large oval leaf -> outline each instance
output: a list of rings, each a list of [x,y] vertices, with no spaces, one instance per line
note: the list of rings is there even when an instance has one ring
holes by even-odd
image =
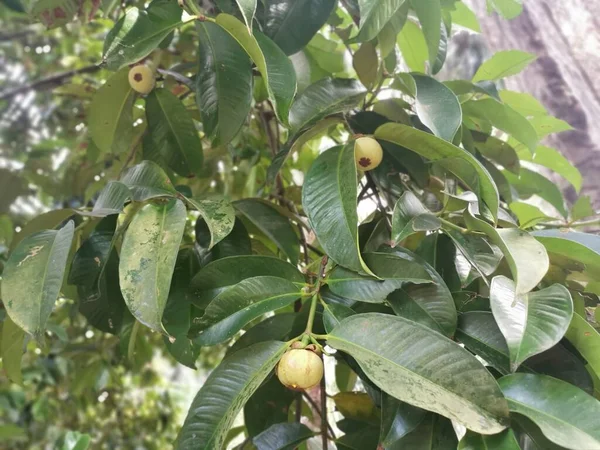
[[[253,442],[257,449],[272,450],[292,450],[298,447],[298,445],[305,441],[315,434],[305,425],[300,423],[279,423],[273,425],[254,438]]]
[[[458,450],[522,450],[512,430],[508,429],[498,434],[492,435],[481,435],[470,431],[469,430],[459,443]]]
[[[356,272],[372,274],[360,256],[358,236],[357,193],[357,171],[354,156],[354,140],[347,145],[334,147],[321,154],[313,163],[306,176],[302,191],[302,204],[320,244],[328,255],[337,263]]]
[[[166,305],[173,273],[186,222],[186,209],[181,201],[174,199],[166,203],[146,205],[135,215],[124,236],[119,267],[119,279],[123,296],[130,311],[141,323],[161,333],[166,333],[162,323],[162,316]]]
[[[508,411],[506,403],[495,380],[477,359],[459,345],[426,327],[403,318],[377,313],[353,315],[346,319],[329,334],[327,341],[329,345],[354,357],[371,380],[386,392],[403,401],[448,417],[479,433],[492,434],[502,431],[506,426]]]
[[[502,377],[499,381],[500,386],[507,400],[511,411],[524,415],[536,423],[547,438],[558,445],[574,450],[600,448],[600,402],[580,389],[565,382],[548,376],[517,373]]]
[[[223,360],[219,366],[212,372],[194,399],[178,436],[176,450],[213,450],[222,448],[227,433],[244,404],[258,388],[277,363],[287,348],[287,344],[275,341],[270,341],[257,344],[235,353]]]
[[[235,222],[235,212],[233,207],[227,199],[219,196],[210,196],[205,198],[186,198],[186,202],[195,208],[200,214],[205,221],[210,232],[210,241],[208,249],[210,249],[226,237],[233,229]]]
[[[375,137],[384,141],[388,141],[406,148],[430,160],[435,161],[441,166],[451,172],[481,198],[496,219],[499,203],[499,198],[496,186],[491,176],[485,168],[467,151],[430,134],[405,125],[394,123],[389,123],[381,126],[375,131]]]
[[[462,121],[462,111],[457,97],[448,87],[431,77],[417,74],[411,74],[415,81],[417,90],[415,106],[419,118],[436,136],[451,143]]]
[[[134,166],[127,170],[121,178],[121,183],[129,188],[133,200],[138,201],[145,201],[153,198],[162,197],[174,197],[177,193],[170,180],[161,167],[152,161],[142,161],[141,163]]]
[[[245,121],[250,110],[252,98],[252,80],[251,61],[242,47],[224,30],[216,24],[207,21],[198,24],[199,38],[199,68],[196,80],[196,103],[201,114],[204,130],[209,137],[217,144],[225,145],[236,135]]]
[[[197,323],[204,329],[196,340],[199,345],[214,345],[232,337],[248,323],[252,320],[266,313],[283,307],[292,303],[302,295],[299,286],[285,279],[272,276],[260,276],[244,280],[220,293],[207,307],[205,313]]]
[[[356,39],[362,42],[370,41],[376,37],[390,19],[402,5],[405,0],[359,0],[360,16],[360,20],[359,33]]]
[[[483,62],[475,74],[472,80],[474,83],[479,81],[488,80],[495,80],[517,74],[535,60],[536,56],[530,53],[516,50],[511,50],[507,51],[501,51],[496,53],[489,59]]]
[[[440,45],[441,36],[442,14],[440,0],[410,0],[411,6],[415,11],[421,25],[427,45],[429,58],[429,63],[433,73],[436,73],[441,68],[441,64],[435,71],[434,69]]]
[[[550,348],[559,342],[567,330],[573,314],[573,303],[568,289],[561,285],[556,284],[541,290],[518,295],[515,292],[515,285],[513,281],[503,276],[497,276],[492,281],[490,289],[490,302],[494,317],[507,342],[511,361],[511,370],[515,371],[520,364],[528,358]]]
[[[58,231],[52,230],[42,231],[29,236],[21,241],[11,253],[9,258],[4,267],[1,288],[1,296],[5,309],[12,321],[22,329],[40,341],[45,331],[47,322],[59,294],[62,285],[69,253],[74,233],[74,223],[70,221]]]

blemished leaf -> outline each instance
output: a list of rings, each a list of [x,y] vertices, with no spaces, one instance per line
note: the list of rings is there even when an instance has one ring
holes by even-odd
[[[580,389],[565,382],[545,375],[538,375],[517,373],[505,376],[498,381],[511,411],[525,416],[534,422],[548,439],[554,443],[573,450],[600,448],[600,402]]]
[[[455,450],[457,446],[458,441],[451,421],[436,414],[428,413],[414,430],[403,437],[392,445],[389,449],[433,450]]]
[[[523,9],[523,0],[487,0],[487,6],[489,13],[494,10],[501,15],[506,19],[512,19],[520,15]]]
[[[74,234],[74,223],[70,221],[59,230],[48,230],[35,233],[22,240],[11,253],[4,266],[1,288],[1,297],[8,316],[18,326],[39,341],[43,338],[47,322],[59,294],[62,285],[69,253]]]
[[[575,313],[570,324],[565,336],[567,339],[588,362],[589,366],[596,375],[600,377],[600,335],[596,329],[586,321],[586,319]]]
[[[458,25],[469,29],[478,33],[481,32],[481,28],[479,22],[475,13],[466,5],[462,2],[455,2],[454,5],[454,9],[450,11],[453,26],[454,25]]]
[[[235,353],[224,359],[221,363],[210,375],[194,399],[178,436],[176,446],[176,450],[212,450],[221,448],[227,433],[244,404],[259,387],[275,366],[287,348],[287,343],[275,341],[269,341],[256,344]]]
[[[207,307],[205,313],[197,324],[204,328],[196,340],[200,345],[215,345],[232,337],[248,323],[266,313],[283,307],[292,303],[302,295],[299,286],[285,279],[272,276],[261,276],[246,279],[220,293]]]
[[[427,413],[425,410],[415,407],[407,403],[399,401],[392,396],[382,393],[381,412],[381,426],[380,443],[386,448],[396,448],[392,445],[417,428],[420,423],[424,420]]]
[[[412,71],[425,73],[426,62],[429,60],[427,44],[424,35],[420,27],[411,20],[407,20],[401,32],[399,33],[397,41],[406,64]]]
[[[345,267],[356,272],[372,274],[360,255],[358,238],[357,191],[357,170],[354,155],[355,140],[348,144],[334,147],[321,154],[313,163],[306,176],[302,191],[302,204],[320,244],[332,260]]]
[[[198,174],[202,168],[203,160],[202,146],[198,132],[188,111],[181,101],[167,89],[161,88],[152,91],[146,98],[146,115],[148,127],[144,140],[144,147],[149,146],[159,155],[161,160],[165,162],[168,167],[181,176],[188,177]]]
[[[530,161],[536,164],[549,168],[561,176],[573,186],[578,193],[581,189],[583,180],[580,171],[557,150],[546,146],[537,146],[534,156],[527,152],[519,152],[519,157],[521,160]]]
[[[282,278],[298,284],[304,283],[304,278],[297,268],[281,259],[269,256],[249,255],[227,257],[214,261],[201,269],[191,281],[190,288],[194,293],[194,303],[201,308],[205,307],[218,295],[226,289],[248,278],[263,276],[273,276]]]
[[[382,389],[398,399],[427,410],[433,411],[452,419],[477,432],[491,434],[499,432],[506,428],[508,408],[497,384],[491,375],[474,356],[457,344],[438,333],[404,318],[375,313],[353,315],[346,319],[329,334],[327,341],[330,346],[347,353],[356,359],[369,378]]]
[[[360,42],[366,42],[375,38],[390,19],[398,10],[406,0],[358,0],[360,11],[360,20],[359,33],[355,39]]]
[[[305,425],[301,423],[280,423],[273,425],[254,438],[252,442],[256,446],[258,450],[264,449],[265,450],[292,450],[315,434]]]
[[[226,198],[218,196],[211,196],[204,198],[186,198],[186,202],[195,208],[206,222],[210,232],[210,243],[207,249],[210,249],[231,233],[235,223],[235,211],[232,205]]]
[[[118,181],[110,181],[102,190],[99,195],[90,214],[91,215],[97,217],[102,217],[114,214],[120,214],[123,210],[124,203],[131,198],[131,193],[128,187],[124,184]]]
[[[231,141],[243,125],[249,113],[252,100],[252,79],[251,60],[243,49],[229,33],[216,24],[207,21],[199,23],[198,27],[199,35],[199,68],[196,80],[196,102],[202,117],[204,130],[209,138],[213,140],[215,144],[225,145]]]
[[[507,342],[509,350],[511,363],[511,371],[515,371],[523,361],[552,347],[560,341],[569,327],[573,313],[573,303],[568,289],[561,285],[556,284],[541,290],[519,295],[515,295],[515,285],[513,281],[503,276],[498,276],[493,279],[490,289],[490,304],[495,319]]]
[[[121,250],[121,258],[119,264],[119,279],[123,296],[130,311],[137,320],[156,331],[166,333],[162,323],[162,316],[166,305],[173,273],[186,222],[186,208],[180,200],[175,199],[158,204],[148,204],[137,212],[125,234]]]
[[[317,0],[309,2],[299,2],[295,0],[266,0],[263,22],[263,32],[281,48],[286,55],[291,55],[303,49],[324,24],[336,5],[336,0]]]
[[[379,279],[363,276],[339,266],[333,269],[328,278],[328,285],[332,292],[342,297],[353,300],[371,303],[382,303],[390,293],[408,283],[414,283],[418,284],[431,282],[430,276],[422,265],[402,254],[380,253],[364,253],[364,260]]]
[[[412,8],[415,11],[421,25],[424,36],[427,44],[430,67],[434,67],[440,46],[441,32],[442,16],[440,0],[410,0]]]
[[[297,316],[293,313],[280,313],[272,316],[245,331],[245,332],[228,350],[228,354],[232,354],[237,351],[245,348],[256,343],[271,340],[278,340],[285,341],[290,338],[290,333]]]
[[[483,62],[475,74],[472,80],[474,83],[485,80],[496,80],[517,74],[527,67],[532,62],[536,59],[536,55],[518,50],[509,50],[495,53],[491,58]]]
[[[550,134],[566,131],[572,130],[573,128],[571,125],[564,121],[549,115],[541,116],[534,117],[529,120],[534,129],[535,129],[539,139],[541,139]]]
[[[492,435],[481,435],[467,430],[466,434],[459,443],[458,450],[522,450],[511,428],[500,433]]]
[[[24,350],[24,346],[25,332],[7,316],[1,325],[2,334],[0,342],[0,355],[2,359],[2,367],[8,379],[17,384],[22,385],[21,363]]]
[[[242,214],[276,244],[279,249],[295,264],[299,258],[299,247],[298,238],[294,229],[288,219],[278,212],[274,205],[266,201],[250,198],[236,201],[232,205]]]
[[[376,130],[375,137],[381,140],[391,142],[406,148],[430,160],[434,161],[452,173],[481,198],[495,218],[496,218],[499,204],[498,192],[495,183],[486,169],[468,152],[428,133],[400,124],[387,123],[381,126]]]
[[[177,193],[170,180],[161,167],[157,164],[151,161],[142,161],[141,163],[134,166],[127,170],[120,180],[122,184],[128,187],[131,193],[132,199],[139,202],[160,197],[174,197]]]
[[[285,124],[288,122],[288,115],[292,100],[296,92],[296,74],[291,62],[277,45],[269,38],[256,30],[251,35],[248,29],[236,17],[226,14],[219,14],[216,19],[216,23],[229,33],[248,54],[257,67],[261,74],[278,119]]]
[[[421,231],[433,231],[441,228],[441,221],[427,209],[415,195],[410,191],[406,191],[398,200],[394,207],[392,218],[391,238],[394,245],[399,245],[402,240],[415,233]]]
[[[135,91],[131,88],[128,78],[129,68],[125,67],[111,76],[95,93],[89,108],[88,124],[91,137],[96,145],[102,152],[123,153],[129,149],[134,135],[133,120],[133,106],[135,99]]]
[[[252,32],[252,27],[255,13],[257,5],[257,0],[236,0],[239,9],[250,32]]]
[[[364,42],[354,54],[352,63],[358,77],[363,85],[368,88],[374,84],[377,78],[379,62],[375,46],[370,42]]]
[[[420,120],[438,137],[447,141],[452,142],[455,135],[462,122],[462,112],[460,104],[457,97],[448,87],[431,77],[423,75],[413,74],[417,89],[415,107]]]
[[[130,8],[107,35],[104,43],[103,58],[109,70],[117,70],[126,65],[137,62],[149,54],[176,28],[181,24],[182,9],[174,2],[167,0],[153,0],[146,10],[141,10],[136,7]]]
[[[493,244],[498,245],[505,257],[509,266],[516,285],[516,294],[525,294],[535,288],[545,275],[549,267],[549,259],[545,248],[532,236],[528,233],[516,228],[495,228],[484,221],[476,218],[468,208],[463,215],[468,228],[485,233]]]

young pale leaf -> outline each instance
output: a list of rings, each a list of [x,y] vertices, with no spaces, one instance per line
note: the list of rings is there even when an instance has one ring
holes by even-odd
[[[270,449],[291,450],[296,448],[302,443],[315,434],[305,425],[300,423],[279,423],[271,426],[253,439],[254,445],[259,449]]]
[[[467,28],[477,33],[481,33],[481,28],[479,22],[475,13],[466,5],[462,2],[457,2],[453,4],[454,8],[450,13],[452,24]]]
[[[22,329],[39,341],[43,338],[47,322],[59,294],[62,285],[69,253],[74,234],[74,223],[70,221],[58,231],[52,230],[42,231],[29,236],[22,240],[11,253],[4,267],[1,288],[1,297],[7,313],[11,320]]]
[[[565,382],[545,375],[538,375],[518,373],[503,377],[498,381],[511,411],[526,416],[534,422],[548,439],[554,443],[573,450],[600,448],[600,402],[580,389]]]
[[[354,140],[347,145],[334,147],[321,154],[313,163],[306,176],[302,191],[302,204],[314,231],[321,245],[327,254],[337,263],[356,272],[372,274],[360,255],[358,237],[357,194],[357,170],[354,155]]]
[[[146,205],[136,213],[124,237],[120,255],[119,272],[119,279],[123,296],[130,311],[140,322],[158,332],[166,333],[162,323],[162,316],[166,305],[173,273],[186,222],[186,208],[180,200],[174,199],[166,203]]]
[[[133,106],[135,99],[135,93],[129,84],[128,77],[129,68],[124,68],[111,76],[95,93],[89,108],[88,124],[91,136],[94,142],[102,152],[111,152],[117,154],[128,151],[134,135],[133,120]]]
[[[583,180],[580,171],[556,149],[544,146],[537,146],[534,156],[527,152],[519,151],[519,157],[521,160],[530,161],[534,163],[548,168],[560,175],[566,180],[571,183],[577,192],[580,192]]]
[[[291,62],[276,44],[270,39],[255,29],[253,35],[236,17],[226,14],[219,14],[216,19],[216,23],[229,33],[241,46],[245,50],[257,67],[261,74],[278,119],[287,125],[289,111],[292,100],[296,92],[296,74]]]
[[[521,449],[512,429],[508,429],[498,434],[492,435],[481,435],[468,430],[466,434],[459,443],[457,450],[521,450]]]
[[[181,20],[182,10],[177,3],[167,0],[153,0],[146,10],[141,10],[136,7],[130,8],[127,12],[115,25],[106,37],[104,44],[103,59],[109,70],[116,70],[129,64],[134,63],[142,59],[152,52],[175,28],[182,24]]]
[[[520,229],[526,229],[532,227],[541,222],[556,220],[556,219],[547,215],[541,211],[538,207],[528,203],[516,201],[509,204],[510,211],[516,216]]]
[[[114,214],[120,214],[123,210],[124,203],[131,198],[131,193],[128,187],[124,184],[118,181],[110,181],[101,191],[90,215],[97,217],[103,217]]]
[[[495,184],[490,174],[475,157],[465,150],[430,134],[402,124],[387,123],[376,129],[375,138],[390,142],[404,147],[430,160],[434,161],[452,173],[477,194],[490,210],[493,216],[497,217],[499,202],[498,192]]]
[[[167,89],[162,88],[153,90],[146,98],[146,115],[148,127],[144,142],[144,148],[148,145],[159,155],[161,160],[165,162],[168,167],[181,176],[188,177],[198,174],[202,167],[203,159],[202,145],[195,125],[188,111],[181,101]]]
[[[377,37],[378,45],[380,49],[381,58],[386,58],[391,54],[395,64],[395,52],[397,37],[407,20],[409,10],[410,2],[405,1],[402,5],[389,20],[379,33]]]
[[[548,115],[548,111],[546,109],[535,97],[530,94],[507,90],[499,90],[500,99],[521,114],[527,117],[531,117],[544,116]]]
[[[286,342],[269,341],[256,344],[237,352],[226,358],[220,364],[210,375],[194,399],[178,436],[176,446],[176,450],[212,450],[222,448],[226,435],[244,404],[258,388],[275,366],[287,348]]]
[[[207,307],[205,312],[198,324],[204,329],[196,340],[199,345],[215,345],[232,337],[248,323],[252,320],[268,312],[279,309],[292,303],[302,295],[299,286],[285,279],[272,276],[259,276],[246,279],[220,293]]]
[[[517,74],[520,72],[536,59],[536,56],[530,53],[516,50],[509,50],[495,53],[492,57],[481,64],[474,76],[472,80],[474,83],[485,80],[496,80]]]
[[[428,50],[426,40],[420,27],[410,20],[407,20],[398,37],[398,44],[399,46],[406,64],[412,71],[425,73],[426,62],[428,61]]]
[[[251,61],[244,50],[229,33],[219,26],[210,22],[203,22],[198,24],[199,38],[199,68],[196,80],[196,102],[201,115],[205,132],[217,144],[226,145],[238,132],[244,123],[250,110],[252,99],[252,78]]]
[[[573,314],[573,304],[570,293],[564,286],[556,284],[541,290],[519,295],[515,294],[515,284],[509,279],[503,276],[498,276],[493,279],[490,289],[490,302],[494,317],[507,342],[509,350],[511,363],[511,369],[513,373],[523,361],[550,348],[559,342],[567,330]]]
[[[412,7],[416,13],[422,28],[427,44],[430,68],[434,66],[440,45],[441,34],[442,14],[440,0],[410,0]]]
[[[586,319],[577,314],[573,314],[572,320],[565,335],[567,339],[587,361],[591,369],[597,377],[600,377],[600,335],[596,329],[586,321]]]
[[[488,12],[494,10],[501,15],[506,19],[513,19],[521,14],[523,10],[523,0],[486,0]]]
[[[362,42],[370,41],[376,37],[390,19],[398,10],[406,0],[359,0],[360,16],[359,34],[355,37],[357,41]]]
[[[235,212],[233,207],[227,199],[219,196],[213,196],[205,198],[185,198],[186,202],[195,208],[206,222],[210,232],[210,240],[209,249],[229,235],[233,228],[235,223]]]
[[[252,24],[254,17],[257,5],[257,0],[236,0],[239,9],[243,17],[247,27],[250,33],[252,33]]]
[[[392,227],[391,234],[393,245],[399,245],[401,241],[413,234],[420,231],[432,231],[441,228],[441,221],[427,209],[415,195],[410,191],[406,191],[395,204],[392,219]]]
[[[1,326],[2,333],[0,341],[0,355],[2,359],[2,365],[5,373],[8,379],[17,384],[22,385],[22,380],[21,365],[24,348],[25,332],[8,317],[6,317]]]
[[[120,180],[122,184],[129,188],[133,200],[140,202],[159,197],[174,197],[177,193],[170,180],[161,167],[157,164],[151,161],[142,161],[141,163],[134,166],[127,170]]]
[[[420,120],[438,137],[447,141],[452,142],[455,135],[462,122],[462,112],[460,104],[457,97],[448,87],[431,77],[423,75],[413,74],[417,89],[415,107]]]
[[[368,377],[384,391],[400,400],[455,420],[470,429],[485,434],[497,433],[505,429],[508,416],[508,408],[497,384],[492,376],[475,357],[457,344],[438,333],[404,318],[375,313],[353,315],[346,319],[330,333],[327,341],[330,346],[347,353],[356,359]]]

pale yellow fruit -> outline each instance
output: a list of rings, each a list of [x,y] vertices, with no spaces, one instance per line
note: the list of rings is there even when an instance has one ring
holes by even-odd
[[[296,390],[308,389],[318,385],[323,376],[323,363],[320,357],[312,351],[304,349],[291,349],[282,356],[277,368],[277,375],[281,383],[287,387]]]
[[[154,73],[152,69],[145,65],[136,65],[130,69],[129,73],[128,78],[130,85],[133,89],[139,93],[143,94],[147,94],[152,91],[155,85],[155,78]]]
[[[381,145],[374,139],[370,137],[361,137],[355,140],[355,159],[358,168],[363,171],[368,171],[376,168],[381,163],[383,156],[383,151]]]

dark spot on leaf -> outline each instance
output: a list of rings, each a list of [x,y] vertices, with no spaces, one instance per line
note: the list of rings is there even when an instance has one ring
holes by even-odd
[[[67,17],[65,12],[62,8],[58,7],[57,6],[54,10],[54,16],[57,18],[65,18]]]
[[[366,157],[363,157],[359,159],[359,165],[363,167],[368,167],[371,163],[371,159]]]

